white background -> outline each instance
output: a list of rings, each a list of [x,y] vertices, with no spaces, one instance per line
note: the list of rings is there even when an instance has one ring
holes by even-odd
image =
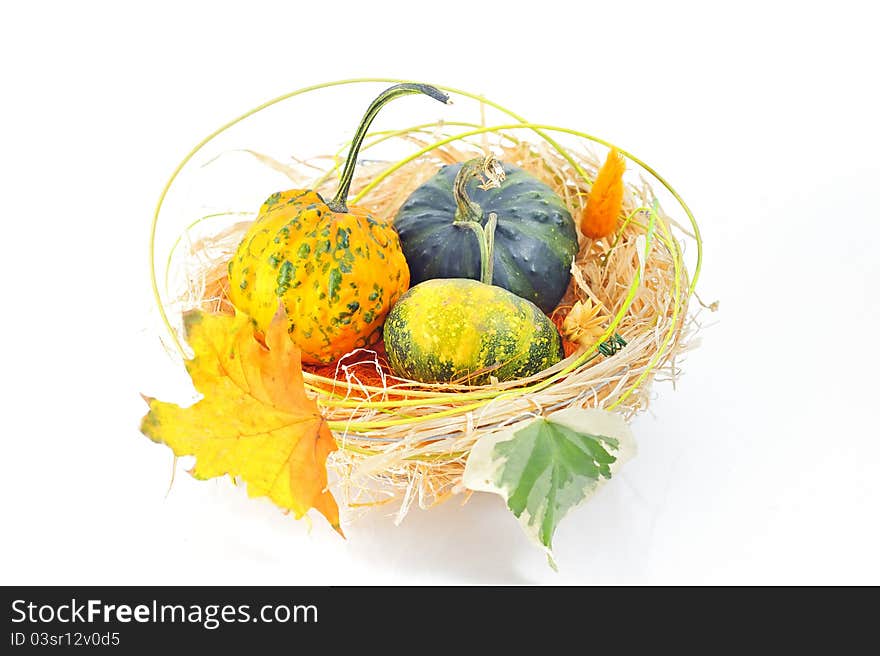
[[[0,583],[276,583],[880,583],[880,432],[877,428],[878,314],[878,103],[876,18],[863,2],[733,3],[438,3],[190,3],[5,3],[0,11],[0,226],[2,407]],[[701,221],[707,249],[701,297],[722,302],[676,390],[659,384],[651,411],[633,425],[641,451],[593,500],[565,519],[555,538],[560,573],[552,573],[496,496],[414,512],[397,528],[381,510],[349,526],[343,542],[317,517],[312,530],[223,482],[196,482],[181,472],[166,499],[172,457],[136,431],[145,408],[137,392],[163,393],[158,381],[173,378],[158,342],[146,267],[148,226],[156,198],[171,170],[193,144],[223,122],[269,98],[314,82],[357,76],[390,76],[437,82],[486,94],[530,118],[592,132],[632,150],[674,182]]]

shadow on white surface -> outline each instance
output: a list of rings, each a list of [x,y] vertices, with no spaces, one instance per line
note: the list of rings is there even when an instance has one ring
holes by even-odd
[[[375,563],[375,568],[389,572],[389,578],[400,576],[412,582],[427,583],[449,580],[478,583],[531,583],[530,579],[516,565],[524,560],[544,561],[542,554],[528,542],[517,524],[505,509],[501,499],[478,493],[463,505],[458,497],[427,510],[412,508],[400,525],[395,525],[391,516],[378,510],[356,520],[349,528],[347,550],[352,558],[364,564]]]
[[[554,543],[559,573],[549,568],[543,551],[529,541],[500,498],[486,494],[475,494],[465,504],[460,496],[427,510],[413,508],[399,526],[394,524],[392,511],[378,507],[343,520],[347,540],[341,540],[318,514],[311,513],[312,526],[282,514],[265,499],[252,499],[225,480],[199,483],[181,471],[167,502],[151,502],[146,525],[139,526],[147,543],[155,541],[160,549],[177,552],[174,567],[160,575],[182,576],[193,583],[318,585],[536,584],[635,582],[646,574],[649,532],[653,511],[637,498],[629,485],[619,478],[600,490],[589,503],[575,510],[562,522]]]

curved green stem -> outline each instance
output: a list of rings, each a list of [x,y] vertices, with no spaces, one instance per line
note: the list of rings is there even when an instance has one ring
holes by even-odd
[[[485,228],[482,224],[483,211],[480,205],[471,199],[467,191],[467,184],[473,176],[481,179],[480,189],[498,188],[505,177],[503,167],[494,155],[484,157],[475,158],[463,163],[453,183],[453,194],[457,207],[453,224],[471,229],[477,238],[480,251],[481,274],[480,281],[491,286],[493,278],[494,237],[498,214],[490,213]]]
[[[353,177],[359,150],[372,122],[384,105],[401,96],[419,93],[427,95],[446,104],[450,104],[449,96],[435,87],[419,83],[401,83],[388,88],[383,92],[372,102],[359,125],[351,144],[348,154],[340,179],[340,185],[335,196],[327,205],[334,212],[343,213],[348,211],[346,200]]]

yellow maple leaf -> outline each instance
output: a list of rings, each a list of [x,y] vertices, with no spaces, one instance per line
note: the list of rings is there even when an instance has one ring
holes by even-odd
[[[191,472],[195,478],[206,479],[229,474],[246,482],[249,496],[267,496],[277,505],[300,518],[312,507],[321,512],[341,535],[337,503],[327,488],[326,457],[338,447],[315,402],[306,396],[302,376],[300,352],[286,334],[283,322],[274,321],[265,334],[265,345],[256,340],[251,321],[244,315],[212,315],[196,311],[185,314],[185,329],[194,357],[185,364],[194,385],[204,398],[187,408],[145,397],[151,409],[141,423],[141,432],[154,441],[167,444],[177,456],[193,455],[197,460]]]

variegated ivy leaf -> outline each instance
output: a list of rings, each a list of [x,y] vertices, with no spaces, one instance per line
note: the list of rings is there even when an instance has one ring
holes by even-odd
[[[552,553],[552,538],[558,524],[568,512],[591,496],[601,482],[610,478],[614,470],[635,452],[635,442],[629,427],[620,415],[602,410],[573,408],[560,411],[546,417],[521,422],[478,441],[470,453],[462,482],[469,489],[496,493],[503,497],[527,534],[547,552],[550,565],[555,568]]]

